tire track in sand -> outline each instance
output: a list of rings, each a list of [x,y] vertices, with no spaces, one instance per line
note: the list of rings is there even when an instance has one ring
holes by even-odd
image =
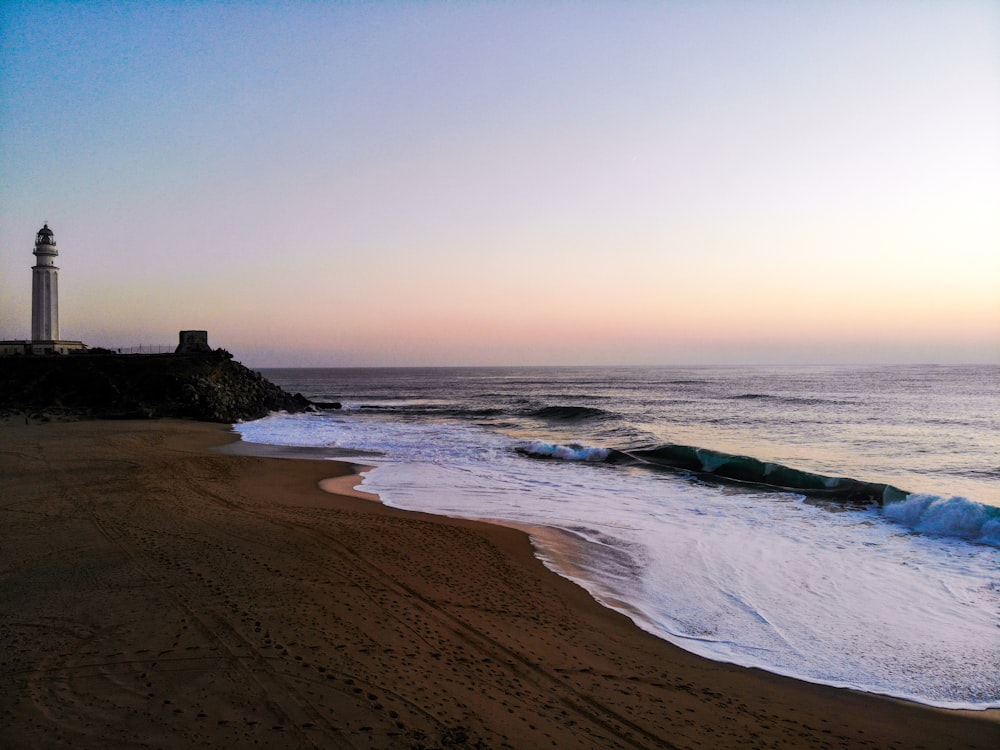
[[[670,750],[677,747],[591,696],[577,689],[520,652],[505,645],[457,616],[450,613],[420,592],[388,573],[371,560],[354,550],[337,535],[316,526],[287,517],[290,508],[283,508],[282,518],[277,518],[278,509],[270,508],[267,513],[255,510],[251,503],[237,503],[199,484],[199,491],[231,512],[247,514],[267,523],[276,524],[296,533],[318,539],[330,554],[336,554],[395,594],[420,608],[423,615],[431,619],[485,659],[496,664],[504,664],[518,678],[532,683],[539,691],[558,696],[559,703],[573,713],[578,721],[592,724],[613,738],[636,748],[663,748]],[[387,617],[398,619],[393,611],[382,608]]]

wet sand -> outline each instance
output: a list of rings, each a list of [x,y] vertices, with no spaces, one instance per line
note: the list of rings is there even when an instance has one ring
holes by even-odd
[[[626,618],[598,605],[579,587],[550,573],[533,557],[527,535],[509,528],[398,511],[363,498],[324,492],[318,482],[353,470],[341,462],[217,453],[209,449],[232,438],[221,426],[188,422],[87,422],[32,424],[10,420],[0,424],[0,740],[3,747],[534,748],[993,748],[1000,747],[1000,712],[946,711],[797,681],[700,659],[641,631]]]

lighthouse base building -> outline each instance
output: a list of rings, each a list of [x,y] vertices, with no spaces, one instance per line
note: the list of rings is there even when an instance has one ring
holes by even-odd
[[[0,356],[27,355],[68,354],[75,352],[87,350],[87,345],[80,341],[60,340],[45,340],[41,341],[21,340],[0,341]]]
[[[19,341],[0,341],[0,355],[33,355],[66,354],[87,349],[86,345],[81,342],[60,339],[58,313],[58,267],[54,265],[58,253],[53,233],[46,224],[37,233],[33,252],[37,262],[32,268],[32,314],[31,339]]]

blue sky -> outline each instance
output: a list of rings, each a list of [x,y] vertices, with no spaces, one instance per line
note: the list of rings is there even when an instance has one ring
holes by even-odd
[[[60,245],[61,334],[105,347],[174,341],[181,328],[202,328],[249,365],[1000,361],[1000,3],[946,2],[182,3],[1,3],[0,8],[0,338],[23,338],[30,331],[30,250],[35,231],[48,220]]]

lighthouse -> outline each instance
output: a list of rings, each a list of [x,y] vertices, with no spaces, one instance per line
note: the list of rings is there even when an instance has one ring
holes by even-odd
[[[58,267],[54,264],[58,253],[53,233],[46,223],[37,233],[33,253],[37,261],[32,268],[31,340],[0,340],[0,356],[71,354],[86,350],[87,346],[81,342],[60,339],[58,308]]]
[[[32,269],[32,314],[31,337],[34,342],[59,340],[58,301],[58,268],[55,264],[55,259],[58,253],[53,233],[46,224],[37,232],[33,253],[37,260]]]

